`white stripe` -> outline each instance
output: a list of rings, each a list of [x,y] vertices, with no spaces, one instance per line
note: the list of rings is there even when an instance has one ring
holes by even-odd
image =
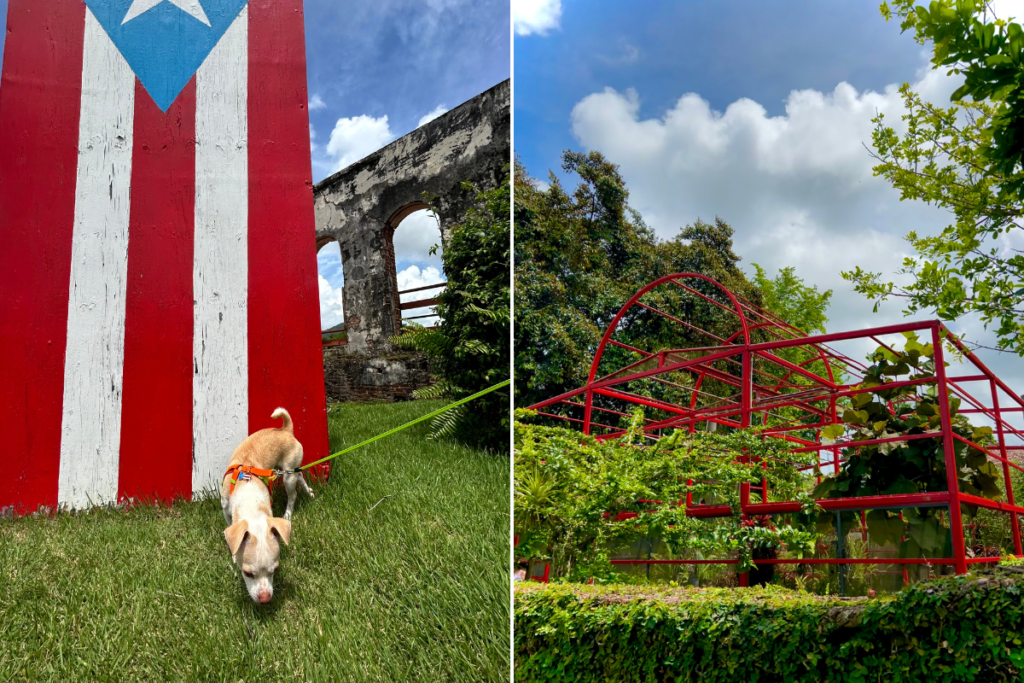
[[[248,148],[247,144],[248,54],[248,10],[244,8],[197,73],[195,247],[194,277],[195,321],[194,338],[193,493],[219,485],[233,452],[248,434],[248,367],[247,344]]]
[[[135,84],[133,72],[89,9],[85,21],[79,149],[69,300],[58,496],[60,504],[73,508],[116,501],[118,484],[126,299],[127,262]]]

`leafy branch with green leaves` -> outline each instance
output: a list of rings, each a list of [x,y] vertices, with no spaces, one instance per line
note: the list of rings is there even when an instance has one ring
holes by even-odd
[[[954,433],[982,446],[992,443],[992,428],[972,426],[964,416],[957,413],[962,401],[951,392],[940,398],[936,384],[892,386],[896,382],[934,378],[936,372],[933,344],[921,342],[913,332],[907,332],[901,352],[880,346],[868,357],[872,363],[858,388],[870,390],[852,395],[840,414],[843,422],[823,429],[822,436],[833,440],[845,435],[843,446],[844,461],[838,472],[823,479],[810,495],[816,499],[907,494],[948,491],[943,438],[941,432],[941,400],[947,403]],[[901,558],[950,557],[952,553],[950,532],[944,507],[906,508],[899,510],[870,510],[865,517],[873,543],[897,546]],[[999,469],[981,449],[953,440],[959,491],[992,500],[1003,497]],[[934,438],[859,445],[858,442],[934,433]],[[820,515],[817,530],[823,534],[834,525],[833,515]],[[843,528],[852,528],[857,512],[841,512]],[[969,518],[977,512],[976,506],[963,506]]]
[[[390,341],[398,347],[426,354],[431,360],[432,370],[440,377],[437,383],[416,393],[417,398],[464,398],[509,378],[511,317],[510,264],[510,244],[511,178],[507,178],[493,190],[477,193],[476,201],[463,222],[452,227],[442,255],[448,285],[438,297],[436,312],[441,320],[434,330],[413,324]],[[507,454],[510,424],[509,390],[499,390],[469,405],[458,407],[435,418],[432,424],[432,438],[454,437],[474,445]]]
[[[662,539],[674,555],[696,550],[708,557],[738,553],[740,573],[752,568],[752,545],[783,547],[800,557],[813,555],[817,534],[789,524],[771,526],[743,524],[739,512],[740,485],[767,479],[774,494],[785,500],[795,499],[808,483],[798,467],[812,462],[813,454],[790,454],[782,441],[763,437],[756,429],[715,432],[677,430],[652,445],[643,445],[642,412],[635,413],[627,434],[619,439],[602,441],[575,431],[529,424],[531,413],[517,410],[514,453],[515,463],[514,518],[520,556],[551,558],[554,575],[582,580],[599,573],[598,565],[607,563],[607,552],[644,538]],[[734,513],[720,525],[687,516],[686,497],[691,493],[694,503],[728,504]],[[622,512],[638,512],[635,518],[615,521]]]
[[[900,18],[902,31],[913,30],[916,40],[921,44],[932,43],[932,68],[949,67],[948,74],[962,75],[965,83],[951,95],[952,102],[971,97],[975,103],[990,101],[995,105],[993,115],[981,129],[980,150],[990,173],[1008,178],[1007,191],[1024,197],[1024,178],[1017,176],[1024,154],[1024,31],[1019,24],[997,16],[987,0],[931,0],[927,6],[917,0],[893,0],[881,3],[882,16],[887,20]]]
[[[925,100],[905,83],[900,90],[906,112],[902,117],[906,132],[898,133],[880,113],[873,120],[872,155],[877,162],[873,173],[888,180],[904,200],[921,201],[949,211],[955,220],[934,236],[911,232],[906,239],[917,254],[904,260],[899,284],[882,275],[856,267],[842,275],[877,306],[891,297],[903,300],[906,314],[933,310],[942,320],[954,320],[973,313],[997,334],[996,350],[1024,354],[1024,251],[1018,248],[1024,228],[1024,169],[1021,165],[1024,142],[1024,79],[1021,57],[1024,33],[1019,25],[995,18],[989,6],[980,0],[935,0],[926,6],[914,0],[883,2],[880,10],[886,19],[900,18],[903,31],[913,30],[918,43],[932,42],[934,68],[948,67],[949,73],[963,75],[964,85],[953,93],[951,107],[942,107]]]

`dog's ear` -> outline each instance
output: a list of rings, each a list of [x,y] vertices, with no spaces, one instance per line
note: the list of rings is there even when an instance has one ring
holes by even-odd
[[[248,535],[248,522],[244,519],[226,528],[224,533],[231,555],[235,556]]]
[[[268,521],[270,532],[277,536],[287,546],[289,543],[291,528],[291,524],[289,520],[282,518],[269,518]]]

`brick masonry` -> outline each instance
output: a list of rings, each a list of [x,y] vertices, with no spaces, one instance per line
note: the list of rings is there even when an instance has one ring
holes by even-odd
[[[424,355],[401,351],[378,357],[369,357],[353,353],[344,346],[325,348],[323,354],[326,395],[329,402],[391,402],[411,400],[413,392],[434,383],[428,359]]]

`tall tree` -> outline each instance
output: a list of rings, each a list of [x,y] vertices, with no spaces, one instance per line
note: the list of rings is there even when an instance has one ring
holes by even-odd
[[[688,271],[708,275],[754,303],[761,303],[760,291],[745,278],[732,247],[732,229],[719,218],[712,225],[699,220],[684,229],[672,240],[658,240],[639,214],[628,206],[629,193],[616,167],[597,153],[565,152],[562,169],[579,177],[579,184],[570,195],[552,174],[550,188],[542,191],[519,164],[515,173],[515,276],[516,310],[515,341],[517,403],[522,407],[583,385],[602,333],[629,297],[644,285],[664,275]],[[637,325],[638,332],[664,348],[667,344],[696,345],[683,328]],[[725,327],[731,323],[719,309],[709,305],[693,312],[705,328]]]
[[[830,289],[821,293],[816,286],[806,285],[803,280],[796,275],[794,267],[783,267],[774,278],[769,278],[767,272],[759,265],[754,263],[755,272],[754,283],[762,292],[765,307],[792,325],[809,334],[817,332],[824,333],[828,319],[826,313],[833,293]]]
[[[881,6],[885,18],[900,17],[904,30],[913,29],[919,42],[933,41],[933,65],[964,75],[965,81],[948,109],[925,101],[906,84],[900,90],[907,113],[902,117],[907,131],[901,135],[877,115],[872,140],[875,175],[884,177],[901,193],[901,199],[919,200],[950,211],[955,219],[937,235],[908,234],[907,239],[917,255],[906,259],[899,274],[906,277],[899,285],[882,274],[856,268],[842,275],[877,305],[892,296],[904,300],[906,314],[932,310],[945,321],[976,313],[987,327],[994,328],[999,349],[1024,355],[1024,252],[1020,248],[1024,222],[1024,175],[1020,163],[1024,102],[1020,52],[1024,36],[1019,25],[992,18],[990,8],[980,0],[936,0],[926,9],[912,0],[894,0]]]

